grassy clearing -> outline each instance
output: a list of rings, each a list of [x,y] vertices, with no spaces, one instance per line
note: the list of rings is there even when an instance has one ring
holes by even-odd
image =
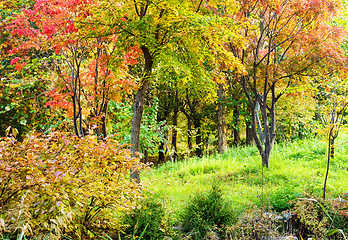
[[[226,154],[206,156],[201,159],[193,158],[174,163],[168,162],[144,174],[143,179],[148,189],[161,197],[167,209],[175,213],[180,212],[187,199],[196,192],[209,189],[214,182],[219,181],[225,198],[229,200],[237,213],[253,205],[258,205],[271,206],[278,210],[285,210],[288,200],[305,194],[321,196],[326,168],[326,142],[316,139],[302,140],[282,145],[276,144],[272,153],[270,169],[263,169],[263,179],[262,174],[261,159],[255,146],[231,148]],[[336,157],[331,163],[327,189],[328,197],[335,197],[348,191],[348,135],[343,135],[337,142]]]

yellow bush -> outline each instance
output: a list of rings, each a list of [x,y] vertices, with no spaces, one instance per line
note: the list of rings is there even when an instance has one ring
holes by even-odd
[[[50,239],[55,238],[59,239],[63,235],[73,239],[100,238],[108,232],[118,230],[121,224],[118,219],[119,213],[134,207],[135,201],[140,195],[140,186],[129,179],[129,172],[131,168],[142,168],[137,159],[131,157],[129,151],[111,139],[99,142],[95,136],[89,136],[82,138],[72,137],[60,132],[54,132],[46,136],[32,135],[19,142],[12,138],[8,137],[0,139],[0,233],[4,236],[34,236],[40,239],[50,235]]]

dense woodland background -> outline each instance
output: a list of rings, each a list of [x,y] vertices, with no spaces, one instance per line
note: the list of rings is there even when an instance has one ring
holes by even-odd
[[[335,0],[133,0],[1,0],[0,5],[0,137],[0,236],[4,239],[131,239],[136,237],[150,239],[242,239],[271,239],[292,234],[300,239],[305,237],[347,239],[347,210],[343,203],[347,192],[347,161],[345,157],[347,94],[347,2]],[[227,184],[237,184],[242,179],[251,179],[243,181],[258,198],[240,201],[235,197],[224,199],[222,193],[228,193]],[[294,221],[293,228],[277,227],[274,219],[262,217],[274,210],[278,212],[293,210],[286,222]],[[193,181],[190,176],[210,176],[203,186],[191,186],[191,192],[179,188]],[[200,192],[191,199],[186,210],[177,201],[187,201],[193,190],[207,189],[212,186],[208,192]],[[298,156],[288,153],[296,144],[307,150]],[[177,195],[158,188],[172,181]],[[302,184],[321,176],[320,188]],[[197,221],[186,217],[203,210]],[[303,179],[297,169],[302,169],[309,179]],[[246,211],[254,214],[248,220],[242,213]],[[307,169],[303,161],[316,163]],[[133,208],[133,219],[126,214]],[[155,212],[158,219],[147,218]],[[329,176],[338,177],[332,184]],[[284,167],[292,170],[278,173]],[[338,201],[327,202],[328,196]],[[200,204],[199,198],[210,200]],[[141,180],[141,173],[145,173],[145,180]],[[205,206],[212,206],[206,213]],[[151,167],[155,173],[147,173]]]

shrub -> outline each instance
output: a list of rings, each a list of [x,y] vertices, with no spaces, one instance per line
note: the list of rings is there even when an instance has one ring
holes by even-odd
[[[228,237],[228,239],[245,239],[249,240],[262,239],[278,239],[280,233],[278,232],[279,228],[279,216],[274,212],[266,212],[260,208],[252,204],[251,208],[245,209],[244,213],[240,217],[237,223],[232,225],[227,228],[226,234]]]
[[[232,221],[233,217],[232,209],[228,202],[223,199],[221,191],[217,185],[213,185],[211,190],[207,192],[202,192],[197,194],[191,198],[187,206],[185,207],[181,216],[183,227],[183,231],[187,233],[191,232],[195,239],[201,239],[206,236],[208,232],[215,231],[220,232],[224,227]]]
[[[107,232],[120,227],[119,219],[115,218],[118,212],[128,210],[133,206],[139,194],[139,186],[128,179],[130,169],[137,166],[137,159],[131,158],[128,151],[122,146],[110,139],[99,141],[93,136],[88,136],[84,138],[71,137],[59,132],[54,132],[46,136],[32,135],[19,142],[9,137],[0,139],[0,234],[11,236],[34,236],[39,239],[50,235],[50,239],[59,238],[63,235],[73,239],[101,238]]]
[[[301,193],[297,193],[292,190],[288,188],[284,188],[286,189],[280,189],[276,192],[270,195],[270,197],[269,202],[274,210],[280,213],[284,211],[289,210],[294,207],[294,201],[293,201],[301,196]]]
[[[163,239],[164,235],[164,225],[163,220],[164,214],[164,209],[161,203],[157,202],[153,197],[146,197],[139,202],[138,206],[129,213],[125,215],[123,223],[127,225],[126,230],[125,228],[126,239],[131,239],[142,236],[143,239]]]
[[[312,198],[303,198],[296,201],[294,211],[297,215],[300,222],[300,226],[298,227],[300,230],[299,235],[304,238],[309,237],[314,237],[318,239],[324,238],[324,236],[336,229],[340,229],[342,232],[346,234],[348,229],[348,218],[346,214],[345,210],[348,204],[345,202],[338,200],[319,200]],[[341,239],[340,231],[335,234],[328,239]]]

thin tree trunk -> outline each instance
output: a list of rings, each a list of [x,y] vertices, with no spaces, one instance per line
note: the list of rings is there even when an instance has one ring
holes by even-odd
[[[144,153],[144,163],[148,163],[148,152],[145,148]]]
[[[102,112],[102,130],[103,138],[106,138],[107,136],[107,125],[106,127],[107,122],[106,121],[107,117],[108,101],[109,100],[106,100],[103,107]]]
[[[172,145],[174,149],[174,153],[173,156],[174,160],[177,160],[178,156],[177,151],[177,132],[178,114],[179,110],[178,101],[178,93],[176,90],[175,102],[173,116],[173,125],[174,127],[172,133]]]
[[[275,96],[273,88],[272,90],[272,97],[271,108],[269,108],[270,122],[268,121],[267,106],[266,99],[265,98],[263,103],[259,105],[260,107],[263,124],[264,132],[263,131],[264,145],[264,153],[262,156],[262,164],[268,168],[270,167],[270,155],[274,145],[276,136],[275,133],[275,126],[276,122],[275,117]]]
[[[165,150],[164,148],[165,144],[164,142],[160,142],[160,145],[158,147],[158,162],[160,163],[165,162]]]
[[[79,92],[78,96],[77,101],[79,111],[78,115],[79,113],[79,126],[80,136],[78,137],[84,137],[83,123],[82,118],[82,114],[81,97],[81,90],[82,90],[80,77],[79,74],[79,67],[77,71],[78,84],[78,88]]]
[[[258,134],[259,136],[259,138],[262,144],[264,142],[264,138],[266,133],[262,131],[261,122],[259,118],[260,105],[257,101],[256,105],[255,110],[256,121]]]
[[[331,141],[330,146],[331,144],[330,149],[330,158],[334,159],[335,155],[335,137],[333,136],[331,137]]]
[[[165,147],[164,149],[165,144],[164,140],[162,141],[160,141],[158,148],[158,162],[160,163],[165,162]],[[163,127],[165,126],[161,125],[159,131],[159,133],[162,139],[166,139],[167,133],[166,134],[163,130]],[[160,113],[159,112],[157,113],[158,117],[157,122],[159,123],[165,120],[167,118],[165,117],[160,117]]]
[[[262,160],[262,164],[264,161],[264,152],[261,141],[260,140],[257,133],[257,124],[256,107],[255,109],[256,104],[255,102],[251,108],[253,110],[251,111],[252,123],[252,132],[251,130],[253,137],[254,141],[259,152]]]
[[[233,143],[236,147],[237,146],[240,144],[241,137],[240,136],[240,131],[236,128],[234,128],[233,130],[234,138]]]
[[[332,148],[331,148],[332,132],[332,128],[329,133],[329,144],[328,149],[327,166],[325,178],[323,189],[323,199],[325,199],[326,195],[326,188],[328,176],[330,163],[331,156],[331,152]]]
[[[195,150],[196,156],[201,158],[203,156],[202,143],[201,125],[201,122],[199,118],[195,118],[197,119],[194,119],[194,126],[196,130],[196,138],[195,136],[196,144],[196,152]]]
[[[72,96],[73,104],[73,117],[74,131],[77,137],[83,137],[84,135],[82,124],[82,109],[81,104],[79,98],[76,94],[76,89]]]
[[[219,84],[219,87],[217,92],[218,94],[218,111],[217,115],[218,121],[218,152],[220,153],[224,153],[227,149],[228,148],[227,144],[226,129],[227,131],[226,116],[226,107],[224,106],[225,94],[224,84]]]
[[[260,107],[262,115],[263,118],[266,117],[266,119],[263,119],[264,120],[264,129],[265,127],[264,136],[266,137],[266,141],[263,142],[265,143],[262,143],[257,133],[257,116],[256,107],[256,103],[254,103],[254,107],[252,113],[252,126],[254,139],[259,152],[262,160],[262,165],[268,167],[269,167],[269,160],[271,148],[270,148],[268,139],[267,137],[269,132],[268,119],[267,120],[266,106],[265,105],[261,105]]]
[[[268,120],[267,110],[265,105],[260,106],[260,107],[263,123],[264,130],[263,134],[264,142],[263,141],[264,149],[264,153],[262,159],[262,165],[267,167],[268,169],[270,165],[270,155],[273,145],[270,137],[271,133],[270,132],[270,128]]]
[[[75,135],[79,137],[79,134],[77,121],[78,117],[76,109],[76,100],[74,95],[72,96],[73,108],[73,122]]]
[[[188,140],[187,138],[188,142],[186,143],[188,143],[188,147],[190,151],[191,151],[193,147],[192,134],[192,123],[190,118],[187,118],[188,122],[188,130],[187,135],[188,133]]]
[[[253,142],[252,124],[252,122],[248,121],[245,122],[246,126],[246,145],[251,145]]]
[[[233,129],[234,140],[233,144],[236,146],[240,144],[240,136],[239,123],[239,119],[240,113],[238,107],[239,106],[234,106],[233,115],[233,117],[235,125]]]
[[[171,104],[169,104],[168,105],[168,100],[163,98],[161,100],[167,101],[162,105],[163,106],[158,108],[160,109],[157,113],[157,122],[160,123],[161,123],[160,130],[160,134],[163,141],[161,141],[158,147],[158,162],[165,162],[165,145],[167,145],[168,141],[168,130],[169,129],[165,128],[166,123],[163,121],[166,121],[168,119],[170,112],[170,108]]]

